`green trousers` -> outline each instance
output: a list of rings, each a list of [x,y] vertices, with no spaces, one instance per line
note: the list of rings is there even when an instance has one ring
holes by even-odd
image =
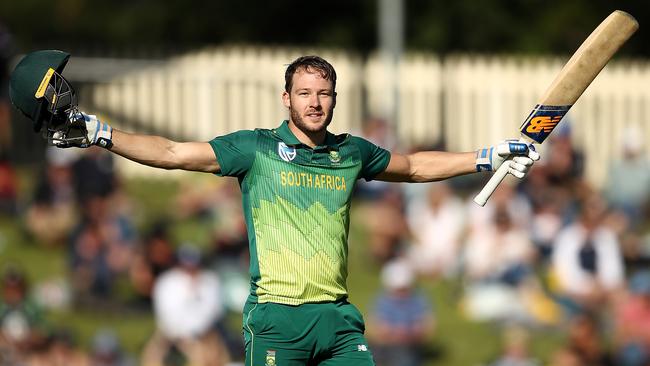
[[[373,366],[374,362],[366,340],[363,334],[365,328],[362,316],[356,307],[345,300],[335,302],[308,304],[295,306],[272,303],[263,303],[247,302],[244,308],[243,327],[246,349],[245,366]]]

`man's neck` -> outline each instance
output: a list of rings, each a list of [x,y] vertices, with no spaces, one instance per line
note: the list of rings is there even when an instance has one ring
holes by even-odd
[[[292,121],[289,121],[288,126],[291,131],[300,142],[308,146],[313,147],[323,144],[325,140],[327,131],[325,129],[321,131],[317,132],[307,132],[303,131],[296,126]]]

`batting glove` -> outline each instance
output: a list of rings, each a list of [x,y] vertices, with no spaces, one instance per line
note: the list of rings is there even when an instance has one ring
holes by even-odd
[[[534,162],[540,159],[540,155],[536,151],[533,145],[522,142],[513,139],[511,140],[505,140],[494,146],[477,150],[476,163],[476,169],[478,172],[485,171],[495,171],[503,164],[509,164],[508,173],[509,173],[520,179],[525,176]]]
[[[95,145],[106,148],[112,147],[112,129],[109,125],[98,120],[95,115],[89,115],[82,112],[77,112],[68,117],[68,128],[55,132],[52,140],[54,145],[58,147],[75,147],[86,148]]]

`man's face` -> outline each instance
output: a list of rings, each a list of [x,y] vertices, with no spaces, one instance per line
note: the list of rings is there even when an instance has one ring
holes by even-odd
[[[317,70],[311,70],[299,69],[293,76],[293,84],[289,93],[285,91],[282,96],[284,105],[289,108],[291,121],[302,131],[306,133],[311,133],[324,131],[332,120],[336,94],[334,93],[332,82],[323,78]]]

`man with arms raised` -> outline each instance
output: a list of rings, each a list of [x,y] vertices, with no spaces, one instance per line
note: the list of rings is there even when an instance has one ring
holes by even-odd
[[[61,146],[102,146],[121,156],[152,167],[190,170],[237,177],[243,194],[243,204],[249,239],[251,290],[244,312],[243,326],[246,343],[246,365],[302,365],[343,366],[374,365],[364,334],[364,324],[360,312],[347,301],[347,245],[350,203],[355,182],[359,178],[399,182],[429,182],[479,171],[494,170],[505,161],[513,175],[522,178],[539,155],[523,143],[505,142],[493,147],[465,153],[423,152],[407,155],[389,152],[361,138],[347,134],[335,135],[327,131],[336,103],[336,72],[328,62],[318,56],[303,56],[291,63],[286,70],[282,102],[289,111],[290,118],[275,129],[242,130],[204,142],[175,142],[162,137],[132,134],[113,129],[93,116],[70,110],[68,119],[83,127],[81,135],[75,138],[67,131],[53,133],[54,144]],[[24,113],[35,120],[20,103],[13,103]],[[16,84],[12,90],[22,90],[23,86]]]

